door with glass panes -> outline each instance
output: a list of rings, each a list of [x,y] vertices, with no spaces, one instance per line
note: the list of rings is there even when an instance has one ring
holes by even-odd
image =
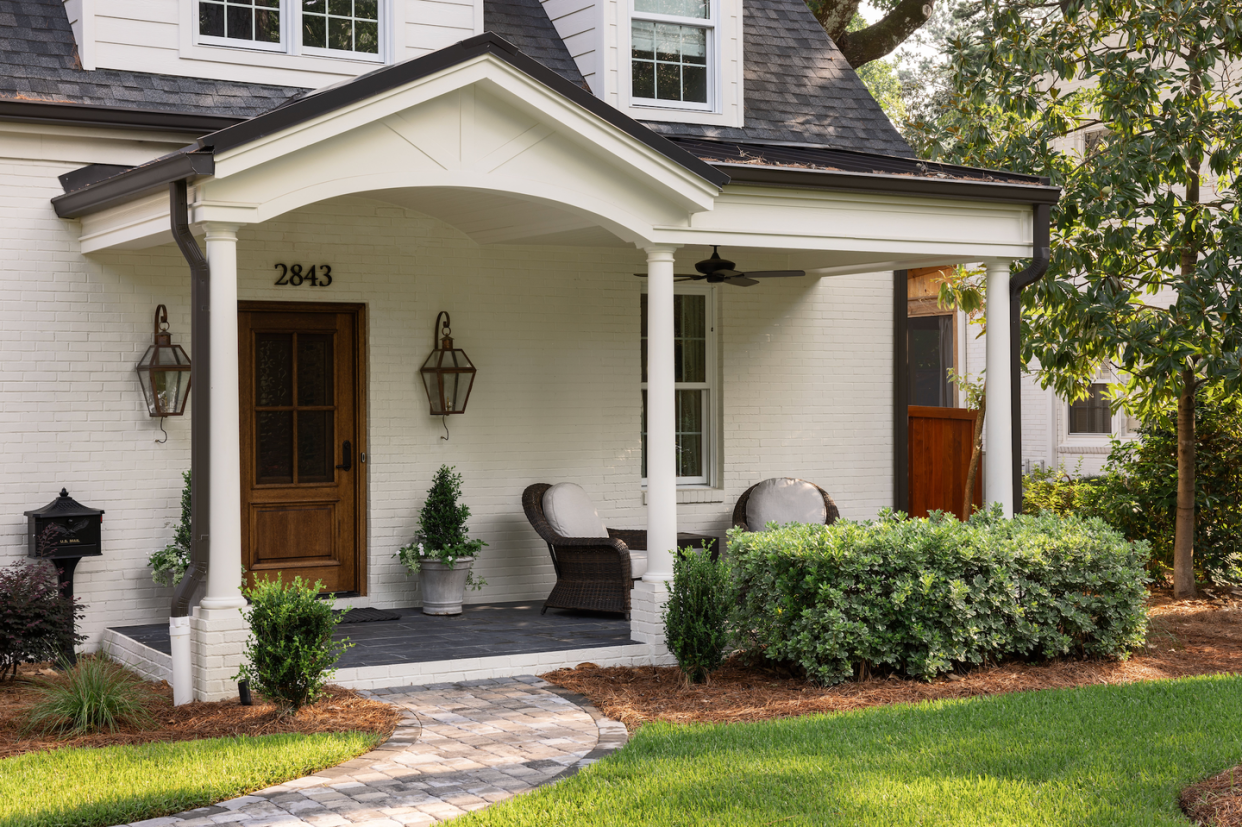
[[[362,306],[242,302],[239,319],[243,556],[248,581],[282,575],[286,583],[297,575],[310,582],[321,581],[323,592],[362,592],[362,426],[360,380],[365,374],[361,361]]]

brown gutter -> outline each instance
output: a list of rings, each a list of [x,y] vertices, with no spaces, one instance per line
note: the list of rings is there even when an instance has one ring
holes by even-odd
[[[159,158],[151,162],[74,191],[51,198],[56,214],[62,218],[78,218],[162,189],[174,182],[214,174],[214,159],[209,152],[187,151],[182,150]]]
[[[244,118],[239,118],[121,107],[108,107],[53,101],[0,100],[0,120],[4,121],[104,128],[156,130],[186,133],[199,136],[213,132],[241,122]]]

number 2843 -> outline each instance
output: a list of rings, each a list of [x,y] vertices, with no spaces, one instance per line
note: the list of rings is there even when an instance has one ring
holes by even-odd
[[[280,271],[280,275],[274,284],[278,286],[300,286],[307,284],[317,287],[326,287],[332,284],[331,266],[326,264],[313,265],[306,271],[301,264],[288,265],[281,263],[277,263],[274,268]]]

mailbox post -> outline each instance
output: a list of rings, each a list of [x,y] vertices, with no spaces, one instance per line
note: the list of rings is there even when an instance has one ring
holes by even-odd
[[[72,600],[74,571],[79,560],[84,557],[101,556],[101,527],[103,511],[86,507],[71,498],[63,487],[59,497],[41,509],[23,512],[28,519],[28,558],[51,560],[57,568],[61,591],[67,599]]]

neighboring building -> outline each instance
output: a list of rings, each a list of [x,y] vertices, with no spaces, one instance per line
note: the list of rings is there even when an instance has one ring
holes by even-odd
[[[436,468],[446,463],[463,472],[472,532],[490,544],[477,568],[490,584],[471,601],[542,600],[556,579],[547,549],[522,515],[521,494],[533,482],[575,481],[588,491],[608,525],[649,529],[647,573],[633,588],[632,644],[542,659],[479,658],[467,674],[483,676],[577,662],[649,662],[667,659],[658,618],[677,530],[722,534],[740,493],[765,477],[799,476],[824,486],[847,518],[868,518],[894,501],[901,458],[894,272],[988,259],[995,285],[1007,278],[1009,261],[1031,257],[1033,205],[1055,202],[1056,190],[1033,178],[919,162],[800,0],[547,0],[295,2],[291,0],[152,0],[128,4],[0,0],[0,470],[0,564],[26,555],[24,511],[42,506],[60,490],[105,512],[101,557],[85,559],[76,572],[89,643],[164,675],[168,663],[113,628],[165,622],[173,592],[152,583],[145,559],[169,540],[191,454],[210,483],[210,574],[191,621],[196,695],[225,695],[241,649],[240,572],[295,572],[322,580],[357,606],[418,606],[418,587],[392,557],[414,534],[418,509]],[[191,405],[211,414],[210,450],[191,447],[191,418],[151,418],[133,373],[165,304],[174,341],[190,350],[192,317],[211,343],[195,361]],[[419,374],[439,311],[451,312],[453,336],[479,369],[464,415],[432,418]],[[716,246],[742,270],[806,270],[806,276],[740,283],[676,282]],[[188,229],[205,249],[211,298],[192,309],[188,235]],[[343,670],[342,682],[365,687],[415,674],[387,668]],[[992,451],[990,499],[1012,502],[1005,451]],[[988,425],[1007,433],[1007,413],[998,402]]]

